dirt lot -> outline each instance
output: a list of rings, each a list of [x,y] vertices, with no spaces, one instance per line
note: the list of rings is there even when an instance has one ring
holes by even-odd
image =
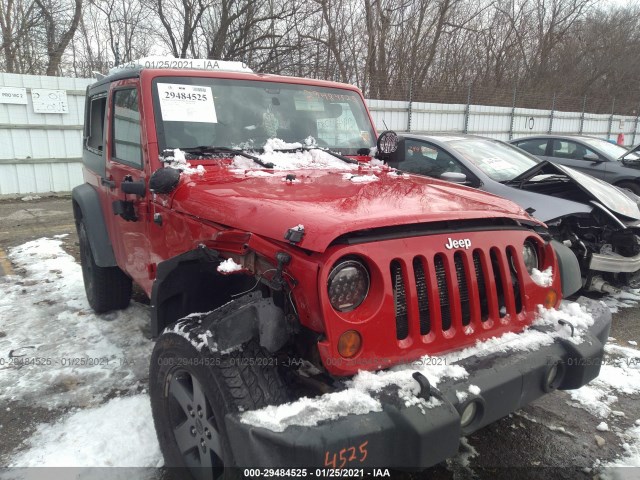
[[[572,398],[568,392],[556,392],[468,437],[462,446],[458,456],[424,473],[402,474],[404,478],[493,478],[497,477],[542,478],[592,478],[599,473],[599,464],[629,455],[629,449],[622,445],[631,441],[628,433],[640,416],[640,396],[636,393],[628,394],[610,385],[600,385],[598,392],[617,397],[610,406],[613,412],[605,417],[588,412],[588,400]],[[30,200],[12,199],[0,200],[0,275],[21,274],[5,255],[13,248],[36,238],[65,234],[62,247],[77,260],[78,256],[77,238],[72,218],[70,198],[62,196]],[[28,447],[27,440],[41,424],[56,422],[82,405],[45,408],[17,396],[0,407],[0,466],[9,464],[14,456]],[[640,341],[640,307],[636,305],[620,309],[614,316],[610,342],[624,347],[635,348],[629,341]],[[142,378],[135,387],[135,392],[144,392],[146,378]],[[143,304],[146,299],[139,291],[134,299]],[[604,420],[607,424],[607,431],[595,428]],[[4,319],[0,318],[0,338],[6,334],[3,330]],[[610,360],[617,358],[616,352],[610,352]],[[4,287],[0,279],[0,293]],[[0,352],[0,356],[6,356],[8,352]]]

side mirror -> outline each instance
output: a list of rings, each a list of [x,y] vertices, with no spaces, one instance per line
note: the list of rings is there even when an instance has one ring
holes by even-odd
[[[466,183],[467,179],[466,175],[462,173],[456,172],[445,172],[440,175],[440,179],[450,182],[459,184],[463,184]]]
[[[602,163],[602,161],[598,155],[594,153],[589,153],[585,155],[584,155],[583,159],[587,161],[590,161],[596,163]]]
[[[170,167],[167,167],[156,170],[151,177],[149,183],[149,190],[154,193],[163,194],[171,193],[177,186],[179,182],[181,172],[178,170]]]

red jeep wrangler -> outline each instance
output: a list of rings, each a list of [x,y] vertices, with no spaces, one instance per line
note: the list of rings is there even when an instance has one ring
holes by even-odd
[[[579,266],[571,251],[548,237],[544,226],[507,200],[454,184],[397,173],[379,160],[398,146],[391,131],[378,138],[360,90],[352,86],[324,81],[252,73],[241,64],[209,61],[145,59],[112,72],[87,88],[83,159],[85,183],[73,190],[73,207],[78,232],[87,297],[96,313],[128,307],[134,281],[151,298],[152,331],[157,340],[150,366],[150,396],[156,430],[167,465],[192,468],[196,474],[212,475],[216,467],[428,467],[456,453],[460,437],[489,424],[552,390],[578,388],[597,376],[611,321],[609,310],[581,298],[595,319],[579,341],[560,337],[535,349],[468,357],[458,363],[467,374],[431,385],[417,366],[413,375],[415,402],[400,399],[393,388],[370,393],[381,408],[273,430],[247,421],[246,412],[306,397],[313,398],[345,390],[358,371],[377,371],[430,358],[531,326],[543,306],[549,309],[580,288]],[[532,277],[534,269],[551,273],[544,283]],[[418,400],[438,399],[426,410]]]

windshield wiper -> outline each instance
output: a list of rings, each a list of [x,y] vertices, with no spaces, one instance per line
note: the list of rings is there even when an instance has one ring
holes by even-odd
[[[292,153],[303,150],[305,151],[314,150],[319,150],[327,153],[332,156],[341,160],[346,163],[358,165],[358,161],[352,159],[332,151],[326,148],[311,145],[302,145],[301,147],[285,149],[273,149],[273,151],[280,152],[288,153]]]
[[[250,154],[240,149],[236,149],[228,147],[216,146],[200,146],[196,147],[182,148],[181,150],[187,153],[194,154],[214,154],[233,153],[231,154],[239,155],[252,160],[259,165],[268,169],[273,169],[274,164],[270,162],[264,162],[258,157]]]

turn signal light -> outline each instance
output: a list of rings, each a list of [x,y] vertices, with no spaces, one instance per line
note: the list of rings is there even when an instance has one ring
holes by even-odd
[[[348,330],[341,335],[339,339],[338,346],[338,351],[340,355],[346,358],[352,358],[360,351],[362,343],[361,335],[357,331],[353,330]]]
[[[555,290],[551,289],[547,292],[544,302],[544,307],[548,309],[551,309],[556,307],[558,300],[558,296]]]

